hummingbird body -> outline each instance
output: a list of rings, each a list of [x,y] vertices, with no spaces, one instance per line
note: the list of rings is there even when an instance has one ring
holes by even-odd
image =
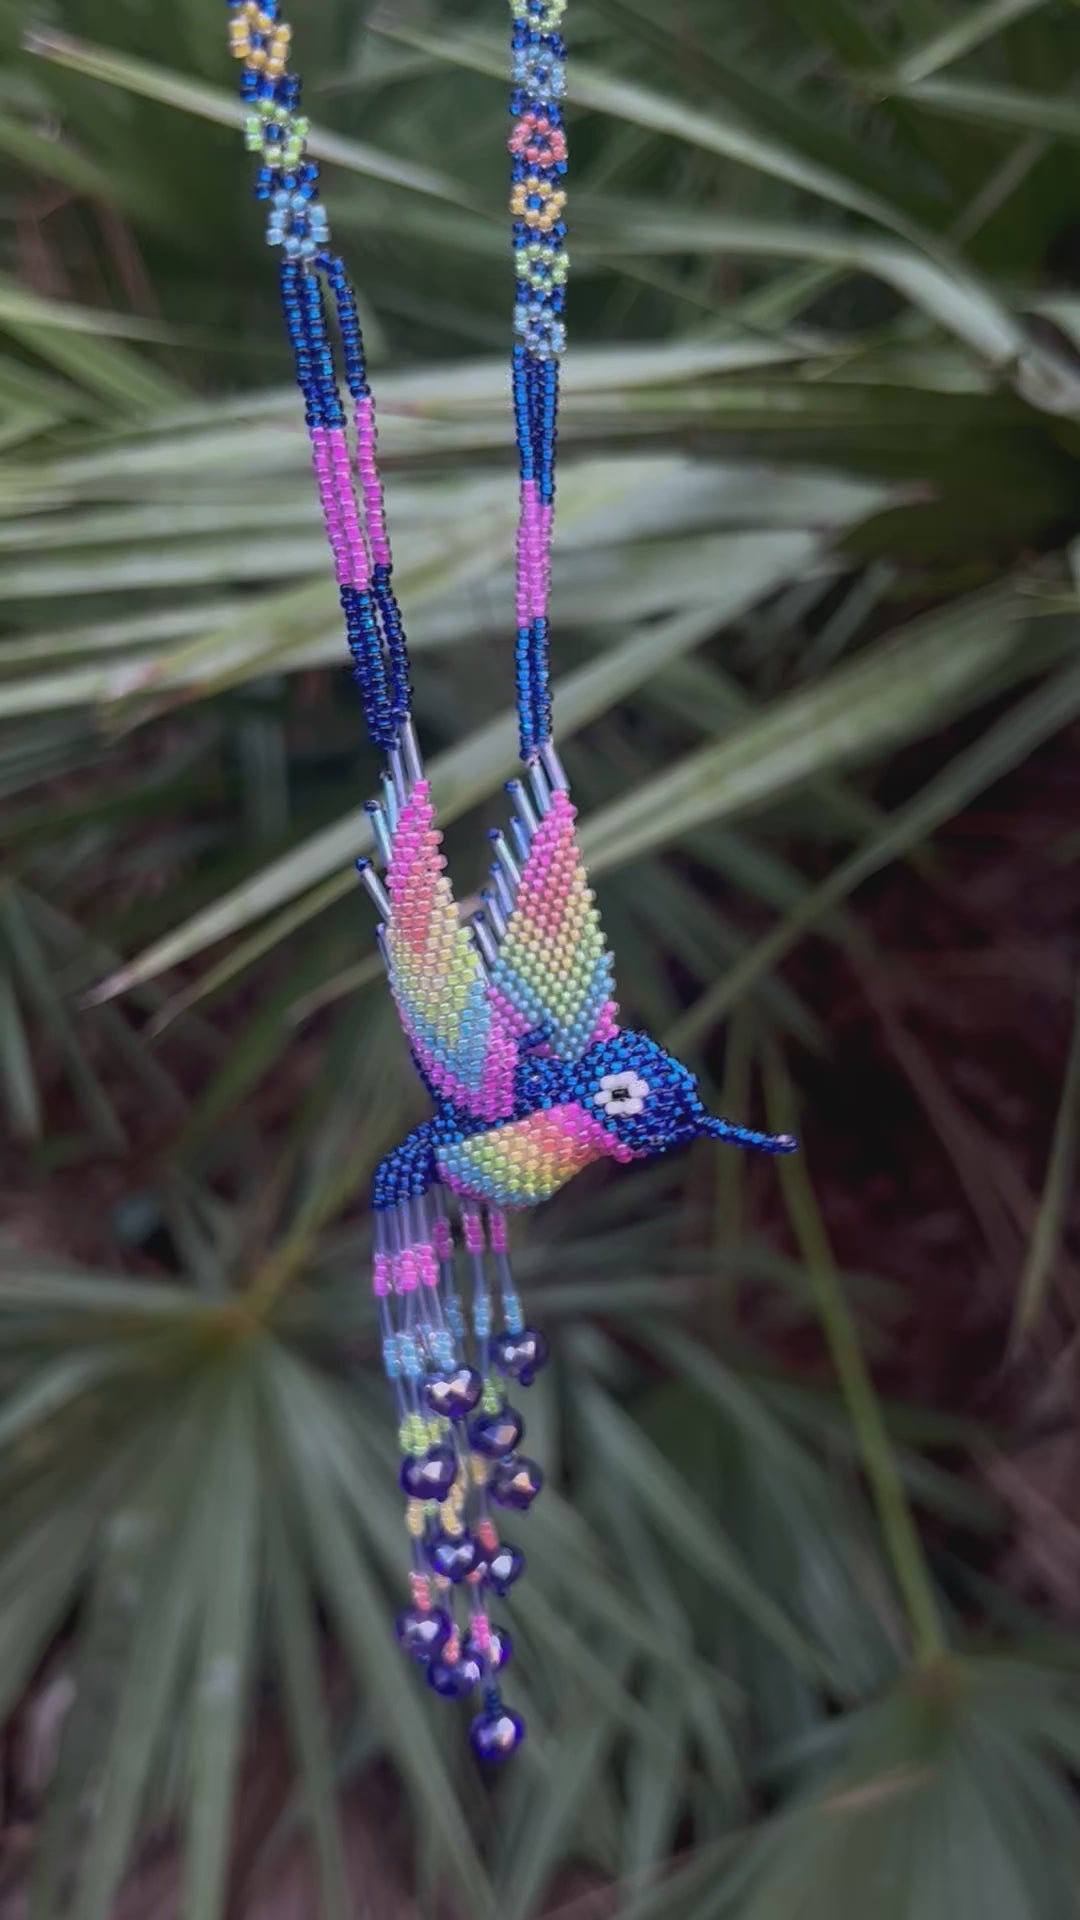
[[[542,1029],[533,1034],[513,1074],[513,1104],[507,1115],[491,1123],[446,1100],[437,1101],[437,1112],[384,1161],[375,1178],[374,1205],[379,1211],[419,1198],[437,1181],[466,1201],[503,1211],[523,1211],[547,1200],[586,1165],[605,1157],[622,1163],[652,1157],[706,1134],[765,1151],[785,1151],[787,1138],[761,1134],[709,1116],[690,1072],[643,1032],[618,1029],[588,1049],[578,1061],[564,1062],[546,1053]]]

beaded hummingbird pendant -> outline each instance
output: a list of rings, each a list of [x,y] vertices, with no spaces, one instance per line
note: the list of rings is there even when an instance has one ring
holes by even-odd
[[[645,1034],[619,1026],[610,959],[579,849],[569,788],[552,740],[547,608],[553,515],[560,356],[565,344],[565,48],[560,28],[567,0],[511,0],[511,202],[515,287],[512,393],[519,471],[514,661],[523,779],[509,783],[515,809],[508,835],[493,835],[495,858],[482,910],[464,926],[451,889],[413,725],[405,635],[394,591],[371,396],[355,293],[330,240],[297,79],[287,72],[292,36],[275,0],[229,0],[231,49],[240,63],[248,149],[258,157],[255,194],[269,205],[266,240],[281,252],[281,295],[357,687],[372,741],[387,757],[380,801],[368,804],[378,863],[357,863],[380,915],[378,937],[403,1030],[434,1111],[378,1167],[373,1190],[373,1267],[385,1366],[397,1400],[407,1527],[412,1549],[411,1603],[398,1619],[398,1638],[441,1696],[482,1699],[469,1731],[478,1756],[497,1762],[521,1743],[524,1723],[502,1700],[497,1676],[511,1654],[510,1635],[490,1618],[491,1597],[505,1598],[524,1568],[523,1554],[499,1533],[503,1513],[525,1513],[542,1487],[541,1469],[521,1449],[525,1422],[508,1394],[529,1387],[548,1356],[543,1334],[526,1323],[510,1272],[508,1218],[543,1203],[592,1161],[643,1161],[704,1136],[767,1152],[789,1152],[795,1143],[708,1115],[691,1073]],[[353,406],[350,421],[339,386],[338,365]]]
[[[413,1605],[398,1619],[400,1641],[422,1660],[435,1690],[456,1698],[485,1685],[485,1711],[472,1723],[473,1744],[484,1758],[500,1758],[520,1742],[523,1724],[502,1704],[492,1677],[508,1656],[509,1639],[488,1618],[489,1596],[504,1596],[523,1570],[523,1556],[497,1530],[503,1512],[526,1511],[543,1484],[539,1467],[520,1450],[525,1421],[507,1397],[512,1386],[528,1387],[548,1355],[544,1335],[524,1321],[508,1257],[508,1216],[540,1205],[592,1161],[644,1161],[703,1136],[769,1152],[788,1152],[795,1142],[709,1116],[690,1072],[645,1034],[618,1025],[611,962],[577,842],[574,810],[556,751],[546,743],[510,789],[516,807],[509,840],[496,833],[491,888],[470,927],[462,924],[447,876],[431,799],[408,722],[391,756],[384,801],[373,809],[386,883],[365,864],[364,879],[382,914],[379,938],[400,1019],[435,1112],[383,1161],[376,1175],[374,1281],[382,1319],[386,1369],[399,1393],[408,1525],[414,1542]],[[458,1294],[454,1214],[471,1277],[468,1309]]]

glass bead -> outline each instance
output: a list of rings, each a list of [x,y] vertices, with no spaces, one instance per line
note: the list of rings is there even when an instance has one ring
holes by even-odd
[[[463,1643],[463,1652],[466,1656],[474,1658],[483,1666],[485,1661],[491,1672],[498,1672],[509,1663],[513,1652],[512,1639],[504,1627],[490,1629],[486,1647],[480,1646],[471,1630]]]
[[[486,1710],[472,1721],[470,1728],[470,1742],[478,1758],[489,1765],[504,1762],[521,1744],[525,1736],[525,1724],[519,1716],[503,1705]]]
[[[483,1549],[475,1538],[466,1532],[456,1535],[439,1532],[427,1544],[428,1560],[434,1572],[458,1585],[485,1564]]]
[[[505,1405],[496,1411],[479,1413],[470,1423],[468,1431],[470,1443],[477,1452],[491,1459],[500,1459],[517,1447],[524,1433],[524,1421],[514,1408]]]
[[[524,1555],[517,1549],[503,1541],[487,1556],[485,1581],[501,1597],[505,1597],[510,1589],[521,1576],[525,1568]]]
[[[400,1472],[400,1483],[404,1492],[412,1499],[442,1498],[452,1486],[457,1476],[458,1464],[455,1451],[450,1446],[436,1446],[420,1457],[404,1460]]]
[[[396,1631],[399,1642],[405,1652],[417,1660],[424,1661],[436,1657],[452,1634],[452,1623],[450,1616],[441,1608],[424,1610],[413,1606],[397,1615]]]
[[[531,1384],[548,1359],[549,1348],[545,1337],[538,1329],[527,1327],[517,1333],[507,1332],[497,1336],[493,1344],[493,1360],[500,1371],[517,1380],[526,1387]]]
[[[507,1460],[502,1460],[495,1466],[488,1483],[490,1494],[497,1504],[523,1512],[528,1510],[543,1486],[543,1474],[536,1463],[522,1456],[517,1456]]]
[[[474,1691],[481,1678],[481,1667],[479,1662],[471,1656],[464,1656],[455,1663],[432,1661],[427,1670],[427,1680],[432,1689],[444,1698],[459,1699]]]
[[[425,1381],[423,1391],[428,1406],[437,1414],[456,1420],[466,1418],[476,1407],[482,1394],[483,1384],[480,1374],[473,1368],[463,1366]]]

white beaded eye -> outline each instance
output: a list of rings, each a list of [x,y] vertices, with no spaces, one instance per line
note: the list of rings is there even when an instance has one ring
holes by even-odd
[[[640,1114],[650,1090],[648,1083],[633,1071],[604,1075],[594,1096],[594,1102],[608,1113],[629,1116]]]

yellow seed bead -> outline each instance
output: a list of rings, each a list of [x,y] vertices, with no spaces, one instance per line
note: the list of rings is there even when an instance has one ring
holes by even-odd
[[[425,1524],[423,1508],[423,1503],[419,1501],[409,1501],[406,1510],[406,1526],[409,1533],[413,1538],[422,1538]]]

